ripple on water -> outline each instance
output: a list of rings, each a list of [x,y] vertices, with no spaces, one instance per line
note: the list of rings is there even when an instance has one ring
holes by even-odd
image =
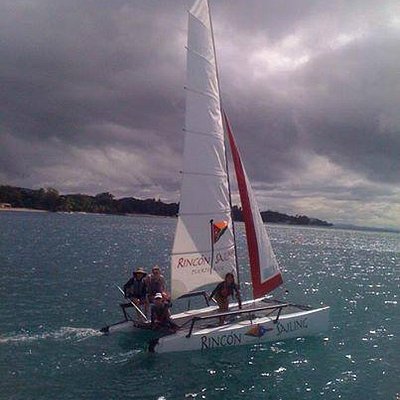
[[[5,362],[0,363],[0,375],[6,377],[2,394],[6,398],[26,399],[33,398],[54,399],[98,398],[195,399],[312,399],[317,398],[362,400],[366,398],[377,400],[395,399],[400,374],[398,353],[400,328],[398,314],[400,258],[399,235],[274,226],[269,227],[279,262],[283,267],[286,287],[290,290],[289,300],[307,304],[325,303],[331,306],[331,328],[324,336],[202,353],[198,352],[169,355],[152,355],[145,352],[143,345],[127,337],[99,336],[97,328],[121,319],[119,307],[120,296],[113,283],[124,284],[136,264],[147,268],[156,263],[161,264],[164,274],[168,276],[169,255],[176,219],[130,218],[111,216],[50,215],[13,217],[1,215],[0,246],[0,286],[9,288],[0,301],[1,349]],[[251,289],[243,237],[244,225],[238,224],[240,264],[243,269],[243,294],[250,297]]]

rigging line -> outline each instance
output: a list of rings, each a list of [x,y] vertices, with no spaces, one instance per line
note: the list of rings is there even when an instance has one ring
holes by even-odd
[[[232,194],[229,174],[229,170],[227,152],[227,148],[225,145],[225,157],[228,183],[229,203],[230,203],[232,226],[232,232],[234,240],[234,241],[235,263],[238,283],[239,290],[240,288],[240,276],[239,269],[238,254],[236,240],[236,235],[234,219],[233,215]],[[224,110],[222,110],[223,116],[223,120],[224,128],[228,122],[226,114]]]
[[[218,98],[213,93],[209,92],[201,91],[193,88],[187,87],[189,86],[184,86],[184,89],[190,92],[207,97],[209,97],[217,101],[218,101]]]
[[[210,60],[205,56],[192,49],[187,46],[185,46],[186,50],[190,53],[199,57],[205,61],[212,66],[214,66],[214,65],[213,61]]]
[[[171,256],[181,255],[194,254],[200,254],[202,255],[211,253],[211,249],[206,249],[208,250],[199,250],[184,252],[173,252],[172,251]],[[233,249],[233,245],[230,246],[220,247],[219,246],[218,251]]]

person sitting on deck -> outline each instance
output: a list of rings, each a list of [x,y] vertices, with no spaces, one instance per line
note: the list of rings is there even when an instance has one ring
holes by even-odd
[[[154,297],[154,302],[151,307],[151,325],[153,329],[158,330],[165,330],[168,332],[176,332],[178,326],[171,320],[170,307],[169,303],[165,302],[161,293],[156,293]]]
[[[213,291],[210,296],[210,301],[213,297],[217,303],[219,307],[219,312],[223,313],[228,311],[229,307],[229,297],[234,295],[234,291],[240,307],[241,307],[241,300],[240,291],[238,286],[235,282],[234,274],[229,272],[225,276],[224,281],[220,282]],[[220,316],[219,320],[221,325],[225,322],[225,317]]]
[[[138,267],[133,273],[133,275],[124,286],[123,289],[125,297],[126,298],[139,307],[144,306],[144,313],[147,317],[148,305],[146,301],[146,297],[147,291],[146,282],[145,278],[147,274],[142,267]],[[121,304],[125,317],[127,317],[125,310],[125,308],[134,306],[130,303],[126,304]],[[138,311],[138,317],[140,314]]]
[[[169,297],[166,291],[166,284],[164,276],[161,273],[160,268],[157,264],[152,268],[152,272],[146,277],[147,297],[149,303],[153,303],[154,298],[157,293],[161,293],[164,299],[168,299]]]

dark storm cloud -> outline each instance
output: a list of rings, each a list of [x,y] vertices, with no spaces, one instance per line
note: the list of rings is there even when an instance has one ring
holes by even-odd
[[[317,153],[325,155],[339,164],[357,172],[365,174],[370,180],[399,183],[400,179],[398,172],[400,165],[400,121],[396,110],[400,100],[400,74],[395,66],[399,60],[398,49],[398,39],[390,38],[383,38],[377,41],[357,43],[344,50],[317,60],[301,76],[309,94],[298,107],[304,138]],[[313,89],[323,86],[323,90]]]
[[[142,171],[144,175],[127,181],[123,171],[111,187],[122,194],[121,187],[131,187],[127,194],[146,186],[157,188],[150,175],[164,180],[160,182],[169,192],[172,180],[175,191],[178,177],[167,179],[157,171],[162,165],[173,166],[173,171],[178,172],[173,153],[167,156],[172,160],[159,160],[166,146],[181,149],[182,135],[170,141],[170,137],[181,131],[183,116],[183,96],[180,89],[183,85],[184,58],[183,51],[183,27],[177,21],[186,17],[175,12],[169,3],[158,4],[149,2],[55,2],[37,1],[28,3],[20,2],[6,2],[1,4],[1,58],[0,75],[2,91],[1,98],[1,130],[2,152],[0,161],[2,181],[29,186],[46,184],[58,187],[63,190],[76,189],[88,190],[93,178],[103,190],[109,189],[110,180],[107,173],[110,149],[124,151],[129,154],[141,154],[133,161],[147,166],[133,164],[130,169]],[[74,177],[81,175],[74,170],[80,169],[91,181],[73,184]],[[85,163],[95,151],[100,151],[93,165]],[[128,168],[121,159],[112,159],[113,164],[120,164],[120,168]],[[77,151],[83,158],[77,161]],[[81,154],[78,149],[87,149]],[[62,171],[57,173],[62,164]]]
[[[185,66],[186,18],[184,1],[4,1],[0,2],[0,108],[0,180],[5,183],[27,186],[54,186],[63,191],[112,191],[118,195],[156,195],[176,201],[183,140]],[[288,208],[306,209],[308,203],[299,201],[312,192],[324,201],[361,201],[398,202],[398,193],[391,184],[399,184],[400,122],[398,111],[400,85],[399,68],[400,5],[394,1],[323,2],[319,1],[259,1],[211,2],[219,62],[223,100],[238,140],[249,175],[256,184],[261,203],[274,205],[274,198],[286,199]],[[389,196],[378,195],[382,190]]]
[[[232,89],[226,84],[229,93],[238,131],[246,133],[240,139],[248,154],[259,154],[250,160],[249,171],[260,180],[280,180],[288,169],[302,167],[301,155],[303,148],[325,156],[341,165],[365,175],[373,181],[399,182],[400,151],[400,122],[396,109],[400,101],[400,74],[397,67],[399,60],[398,44],[400,39],[399,20],[390,20],[390,2],[376,4],[365,2],[340,3],[342,7],[333,2],[324,11],[318,1],[292,26],[280,24],[288,28],[272,40],[269,32],[258,31],[258,37],[249,40],[249,45],[240,48],[242,53],[229,51],[224,64],[239,77]],[[272,50],[253,64],[247,60],[268,47]],[[255,69],[264,73],[256,79],[252,79]],[[274,47],[280,47],[281,53],[274,51]],[[268,176],[267,169],[271,170],[271,162],[273,172]],[[293,41],[285,44],[285,38]]]
[[[98,2],[39,2],[11,4],[2,11],[3,38],[1,74],[3,93],[2,107],[7,111],[2,121],[6,128],[12,128],[15,134],[23,136],[58,136],[64,140],[76,140],[76,136],[81,136],[81,127],[94,122],[106,121],[149,128],[149,122],[154,121],[153,127],[162,127],[173,106],[170,100],[173,95],[168,80],[177,78],[173,64],[182,64],[183,57],[176,61],[166,52],[162,50],[169,35],[176,35],[176,23],[171,33],[161,14],[152,16],[152,9],[139,4],[133,5],[121,2]],[[159,28],[151,37],[151,27]]]

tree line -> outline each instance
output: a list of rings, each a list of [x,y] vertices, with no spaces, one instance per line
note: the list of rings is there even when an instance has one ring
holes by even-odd
[[[36,190],[5,185],[0,186],[0,203],[7,203],[16,208],[27,208],[57,212],[79,212],[113,214],[145,214],[163,216],[176,216],[179,211],[179,203],[165,203],[157,199],[139,199],[131,197],[116,199],[112,193],[105,192],[92,196],[85,194],[60,194],[55,188],[43,188]],[[277,223],[281,223],[293,225],[307,225],[330,226],[333,225],[325,221],[301,215],[292,216],[273,211],[265,211],[260,213],[264,222]],[[233,217],[235,221],[243,221],[242,209],[237,206],[233,206]]]

